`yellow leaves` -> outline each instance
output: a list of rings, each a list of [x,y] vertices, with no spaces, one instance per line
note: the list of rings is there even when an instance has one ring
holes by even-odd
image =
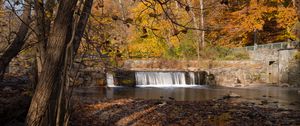
[[[53,15],[53,13],[48,11],[45,11],[45,14],[47,18],[51,19]]]
[[[275,15],[277,24],[278,24],[277,27],[281,28],[285,28],[290,27],[295,24],[297,20],[297,17],[296,10],[292,8],[279,7],[281,8],[278,8],[277,14]]]
[[[259,37],[261,43],[268,42],[284,41],[287,39],[292,39],[295,37],[291,33],[291,27],[295,24],[296,20],[296,13],[294,8],[283,5],[285,1],[281,0],[261,1],[251,0],[249,4],[239,10],[237,10],[232,12],[228,12],[224,11],[229,15],[222,15],[225,16],[229,16],[223,20],[224,26],[219,34],[224,36],[218,40],[218,44],[222,45],[231,46],[243,46],[248,45],[254,41],[254,31],[257,31],[263,35]],[[213,33],[212,37],[218,38],[218,33]]]
[[[4,16],[5,11],[1,10],[0,11],[0,17]]]
[[[172,46],[177,47],[180,43],[179,39],[175,36],[170,37],[170,40],[169,41]]]
[[[129,52],[131,57],[159,57],[163,55],[165,48],[164,50],[164,46],[162,42],[153,37],[145,39],[143,39],[140,41],[130,44],[128,47]]]

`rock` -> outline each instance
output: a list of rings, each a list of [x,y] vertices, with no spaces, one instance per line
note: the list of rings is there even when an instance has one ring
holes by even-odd
[[[296,105],[295,102],[292,102],[288,105],[292,105],[292,106]]]
[[[161,101],[158,101],[154,102],[154,105],[158,105],[164,103]]]
[[[263,105],[270,103],[266,100],[262,100],[261,103]]]
[[[241,84],[241,80],[240,82],[239,78],[235,78],[235,84]]]
[[[171,100],[175,100],[175,98],[171,97],[167,97]]]
[[[282,83],[284,84],[280,84],[280,87],[286,88],[290,87],[290,85],[286,83]]]
[[[223,99],[236,98],[241,98],[241,96],[235,93],[231,92],[230,93],[224,96],[223,95]]]
[[[164,101],[163,103],[157,105],[160,107],[161,107],[167,104],[168,103]]]
[[[298,95],[300,95],[300,90],[296,91],[298,92]]]
[[[13,91],[11,87],[7,86],[5,87],[4,87],[2,91],[7,92],[12,92]]]
[[[238,84],[233,87],[242,87],[242,85]]]
[[[272,126],[274,124],[270,121],[266,121],[264,124],[267,126]]]
[[[232,93],[232,92],[228,95],[232,98],[240,98],[241,96],[235,93]]]

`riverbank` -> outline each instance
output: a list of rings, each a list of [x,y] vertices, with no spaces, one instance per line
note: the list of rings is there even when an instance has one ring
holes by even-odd
[[[280,103],[268,100],[258,100],[254,101],[248,99],[244,99],[235,94],[218,99],[214,99],[202,101],[178,101],[171,97],[163,97],[159,100],[126,98],[111,99],[88,96],[90,97],[75,96],[73,97],[70,124],[72,126],[80,126],[121,125],[173,125],[300,125],[300,110],[288,108],[284,109],[275,105]],[[22,86],[5,86],[4,88],[0,88],[1,103],[0,113],[1,111],[1,123],[5,126],[12,126],[23,125],[26,116],[30,101],[30,96]],[[261,96],[265,98],[269,96]],[[300,104],[295,102],[296,105]]]
[[[131,99],[123,98],[125,99],[116,99],[94,100],[90,99],[85,102],[80,101],[75,101],[74,111],[71,117],[71,126],[102,125],[120,125],[118,126],[129,125],[181,125],[300,125],[300,110],[285,109],[279,108],[270,108],[258,106],[256,103],[248,102],[236,102],[230,98],[228,99],[224,99],[204,101],[194,102],[180,101],[176,101],[171,98],[168,100],[153,100]]]
[[[28,109],[30,104],[32,92],[27,83],[26,79],[20,78],[11,77],[4,80],[4,81],[0,83],[0,124],[4,126],[23,126],[24,124]]]

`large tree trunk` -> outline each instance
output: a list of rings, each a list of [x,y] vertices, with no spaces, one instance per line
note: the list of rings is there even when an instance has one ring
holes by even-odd
[[[60,111],[59,110],[60,103],[59,98],[62,86],[62,80],[61,76],[63,75],[63,71],[62,67],[65,66],[65,58],[66,48],[68,44],[71,40],[72,34],[72,24],[74,11],[76,6],[77,0],[59,0],[59,6],[56,18],[55,18],[53,27],[50,34],[46,52],[45,56],[45,60],[42,66],[43,69],[36,88],[27,117],[26,121],[26,125],[31,126],[43,126],[47,125],[51,126],[56,125],[60,126],[65,124],[61,123],[67,120],[64,115],[61,115],[61,113],[65,113]]]
[[[36,27],[37,37],[38,43],[36,49],[36,54],[35,65],[34,65],[36,73],[35,74],[33,89],[34,89],[38,81],[38,79],[41,74],[42,70],[42,65],[44,62],[45,58],[46,48],[48,40],[49,34],[50,34],[51,20],[53,13],[53,9],[56,2],[53,0],[47,0],[45,3],[45,4],[41,1],[39,0],[35,0],[35,4],[36,22]]]
[[[10,62],[14,57],[18,55],[18,54],[22,49],[22,48],[25,43],[25,38],[28,32],[29,28],[30,27],[28,27],[31,21],[30,17],[31,13],[31,7],[29,2],[28,1],[29,5],[24,6],[24,11],[22,17],[22,24],[21,24],[19,29],[14,40],[8,48],[3,54],[0,58],[0,81],[2,81],[4,76],[5,71],[8,66]]]
[[[38,83],[35,94],[32,100],[31,106],[28,113],[27,118],[27,125],[34,126],[44,125],[48,125],[52,126],[55,125],[60,126],[68,124],[69,114],[68,114],[70,95],[71,97],[71,91],[69,88],[69,82],[67,78],[68,72],[72,67],[71,66],[74,56],[74,52],[77,52],[80,44],[89,15],[91,11],[93,0],[86,0],[78,23],[72,32],[72,23],[74,8],[76,5],[76,1],[68,2],[64,1],[60,1],[58,13],[52,30],[52,34],[50,35],[45,56],[45,61],[42,66],[42,72],[40,77]]]

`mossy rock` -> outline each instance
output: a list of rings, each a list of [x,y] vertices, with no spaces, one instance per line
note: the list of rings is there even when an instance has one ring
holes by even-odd
[[[116,71],[115,74],[115,79],[117,83],[117,85],[122,86],[127,86],[134,87],[136,85],[135,76],[135,72],[133,71]]]

